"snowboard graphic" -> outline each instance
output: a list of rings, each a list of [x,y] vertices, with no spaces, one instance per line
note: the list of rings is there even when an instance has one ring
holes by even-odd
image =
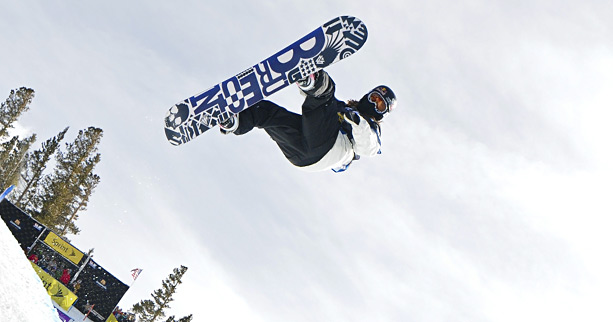
[[[167,113],[165,119],[165,133],[169,142],[174,145],[180,145],[186,143],[215,126],[221,121],[255,104],[265,98],[307,76],[332,64],[348,57],[360,49],[364,44],[367,38],[367,30],[365,24],[356,17],[348,16],[340,16],[331,20],[289,46],[261,62],[199,94],[195,95],[175,104]]]

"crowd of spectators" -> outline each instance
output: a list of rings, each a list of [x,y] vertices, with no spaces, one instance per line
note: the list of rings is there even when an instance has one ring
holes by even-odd
[[[73,275],[74,267],[63,260],[57,260],[55,254],[46,251],[42,248],[37,247],[29,252],[28,259],[61,283],[68,287],[76,294],[80,287],[81,282],[80,280],[70,283]]]
[[[135,316],[133,313],[125,312],[120,308],[118,307],[117,306],[113,312],[114,317],[116,318],[118,322],[131,322],[135,321]]]

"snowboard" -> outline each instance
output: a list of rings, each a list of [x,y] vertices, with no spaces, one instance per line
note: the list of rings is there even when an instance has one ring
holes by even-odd
[[[192,140],[232,115],[236,114],[307,76],[348,57],[358,51],[364,44],[368,35],[366,26],[360,19],[350,16],[339,16],[327,22],[302,38],[261,62],[226,80],[198,94],[181,101],[170,108],[165,117],[165,133],[169,142],[174,145],[181,145]]]

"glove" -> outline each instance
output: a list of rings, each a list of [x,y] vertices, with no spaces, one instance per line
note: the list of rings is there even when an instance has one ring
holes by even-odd
[[[360,124],[360,120],[361,118],[358,112],[356,111],[348,111],[344,113],[344,116],[345,120],[353,126],[356,126]]]

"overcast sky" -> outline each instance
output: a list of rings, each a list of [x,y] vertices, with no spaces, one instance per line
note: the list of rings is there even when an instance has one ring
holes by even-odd
[[[501,0],[369,1],[215,1],[16,1],[0,0],[0,93],[6,98],[10,90],[24,85],[37,91],[30,111],[20,119],[21,131],[38,134],[39,144],[69,125],[67,140],[73,140],[79,130],[93,125],[105,130],[100,149],[102,160],[96,169],[102,180],[78,222],[82,234],[70,238],[83,252],[95,247],[94,259],[129,285],[131,268],[145,269],[120,304],[125,308],[146,297],[180,264],[190,267],[169,312],[180,317],[192,313],[197,321],[602,321],[611,317],[613,279],[611,182],[613,178],[612,128],[613,111],[613,5],[606,1],[505,1]],[[359,53],[327,69],[336,82],[338,99],[359,98],[375,85],[388,84],[398,94],[398,108],[383,122],[383,155],[355,162],[346,173],[305,173],[291,166],[262,130],[238,138],[211,131],[184,146],[174,147],[166,141],[162,122],[168,107],[257,63],[336,16],[348,14],[361,18],[369,28],[369,39]],[[303,99],[294,87],[273,95],[273,101],[298,112]]]

